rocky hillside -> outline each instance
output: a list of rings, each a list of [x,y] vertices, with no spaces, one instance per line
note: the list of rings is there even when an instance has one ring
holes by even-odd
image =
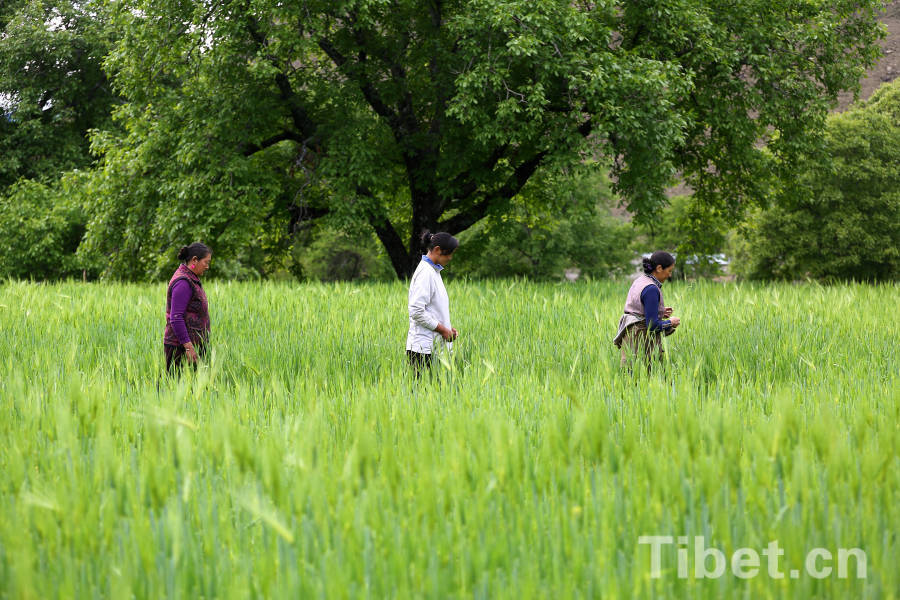
[[[887,9],[881,20],[887,27],[887,36],[881,43],[884,53],[878,64],[868,72],[866,78],[862,81],[859,95],[860,99],[866,99],[882,84],[893,80],[900,76],[900,0],[887,3]],[[853,96],[850,92],[841,96],[838,110],[844,110],[853,100]]]

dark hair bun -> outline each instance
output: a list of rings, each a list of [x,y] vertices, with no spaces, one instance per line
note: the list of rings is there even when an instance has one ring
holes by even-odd
[[[435,247],[441,247],[441,255],[448,255],[453,253],[459,245],[459,241],[453,236],[446,232],[439,232],[432,234],[426,229],[422,236],[423,247],[426,251],[430,251]]]
[[[675,263],[675,258],[669,253],[665,251],[656,251],[648,258],[643,258],[642,261],[643,271],[647,274],[651,274],[659,266],[667,268]]]
[[[178,253],[177,257],[181,262],[186,263],[195,257],[201,260],[211,254],[209,247],[199,241],[186,246],[181,247]]]

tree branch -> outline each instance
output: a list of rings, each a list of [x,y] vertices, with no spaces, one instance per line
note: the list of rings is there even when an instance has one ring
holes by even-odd
[[[450,189],[460,189],[460,193],[456,195],[457,200],[464,200],[468,198],[477,191],[478,183],[472,179],[471,171],[465,170],[457,175],[451,183]],[[486,162],[485,167],[485,171],[491,171],[496,165],[506,154],[509,148],[509,143],[496,148]]]
[[[537,169],[542,161],[550,151],[544,150],[521,163],[500,189],[463,211],[451,218],[438,223],[439,227],[448,233],[455,234],[470,227],[486,216],[491,205],[496,201],[513,197],[517,194]]]
[[[380,214],[374,209],[370,209],[366,211],[367,219],[386,250],[393,267],[398,277],[403,278],[408,276],[406,271],[407,253],[403,241],[386,215]],[[368,198],[374,198],[373,194],[367,189],[357,185],[357,193]]]
[[[496,195],[483,198],[483,199],[463,212],[457,213],[454,217],[438,222],[438,226],[441,231],[445,231],[453,235],[467,229],[486,216],[491,204],[497,199]]]
[[[309,114],[294,91],[288,77],[283,70],[281,65],[272,57],[266,58],[278,71],[275,77],[275,83],[279,90],[281,99],[288,109],[294,125],[298,131],[298,138],[311,140],[316,139],[317,124],[309,117]],[[254,19],[249,19],[247,23],[247,29],[250,36],[260,49],[266,47],[266,40],[259,29],[258,24]]]
[[[433,0],[429,5],[429,11],[434,32],[433,50],[430,62],[429,69],[431,76],[431,83],[435,92],[435,104],[433,116],[429,128],[429,133],[436,137],[440,136],[443,129],[445,112],[448,100],[444,87],[439,82],[441,73],[439,55],[439,45],[441,38],[440,32],[443,24],[442,12],[443,8],[441,0]]]
[[[301,144],[309,143],[310,138],[305,138],[294,132],[286,131],[275,135],[257,144],[250,144],[248,143],[242,144],[239,151],[245,156],[250,156],[255,153],[272,146],[282,141],[291,140]]]
[[[451,184],[450,189],[460,189],[459,193],[455,195],[456,197],[455,203],[466,200],[474,194],[478,188],[478,182],[471,179],[471,171],[467,170],[456,176]],[[507,153],[510,148],[510,144],[506,144],[497,147],[485,163],[487,171],[491,171],[501,159],[508,158]],[[582,137],[586,137],[591,134],[593,125],[592,120],[589,118],[578,127],[577,131]]]
[[[346,67],[348,60],[329,40],[322,38],[317,41],[319,46],[331,59],[337,67],[343,71],[346,76],[356,81],[366,100],[377,114],[387,120],[393,129],[399,128],[399,119],[396,113],[381,99],[380,95],[371,83],[368,78]],[[365,51],[361,50],[358,60],[359,64],[367,61]]]
[[[331,211],[327,208],[313,207],[293,204],[287,208],[290,215],[288,227],[288,233],[293,234],[299,229],[302,224],[308,223],[314,220],[327,215]]]
[[[303,137],[308,138],[315,138],[316,134],[317,126],[310,118],[305,108],[300,103],[299,99],[294,91],[286,74],[280,71],[275,77],[277,85],[279,89],[281,98],[285,103],[291,115],[294,125]]]

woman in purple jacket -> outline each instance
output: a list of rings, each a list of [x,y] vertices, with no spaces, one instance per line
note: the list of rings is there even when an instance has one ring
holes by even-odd
[[[670,278],[675,265],[675,258],[666,251],[656,251],[648,258],[643,259],[643,274],[638,276],[632,284],[627,295],[622,315],[613,343],[622,350],[621,355],[622,364],[630,367],[634,359],[641,358],[645,360],[649,371],[654,358],[660,359],[663,351],[661,339],[662,334],[669,335],[680,325],[680,318],[672,317],[673,309],[665,306],[662,293],[662,283]]]
[[[197,242],[180,249],[178,256],[181,263],[171,278],[167,290],[166,313],[166,323],[164,339],[167,372],[173,373],[179,369],[185,360],[195,366],[199,359],[204,355],[210,332],[210,322],[207,298],[199,278],[208,270],[211,259],[211,251],[206,245]]]

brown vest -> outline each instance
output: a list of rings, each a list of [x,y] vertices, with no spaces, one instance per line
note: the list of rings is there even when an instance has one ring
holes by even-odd
[[[665,306],[661,286],[656,279],[646,274],[642,274],[635,279],[628,292],[623,310],[624,313],[620,319],[616,335],[613,339],[613,343],[618,347],[620,347],[627,329],[632,325],[642,322],[646,322],[646,318],[640,296],[642,291],[649,285],[654,285],[658,287],[660,295],[659,312],[660,319],[662,320]]]
[[[641,274],[633,283],[627,295],[623,311],[625,314],[629,314],[646,318],[641,300],[641,294],[648,285],[656,285],[659,289],[660,298],[659,307],[659,318],[663,319],[665,305],[661,286],[656,279],[646,274]]]
[[[167,291],[166,312],[166,325],[164,335],[164,345],[181,345],[171,322],[171,302],[172,290],[175,283],[181,280],[188,281],[192,289],[192,296],[185,311],[184,320],[191,341],[197,349],[209,339],[210,325],[207,297],[198,277],[182,263],[175,272],[170,280]]]

